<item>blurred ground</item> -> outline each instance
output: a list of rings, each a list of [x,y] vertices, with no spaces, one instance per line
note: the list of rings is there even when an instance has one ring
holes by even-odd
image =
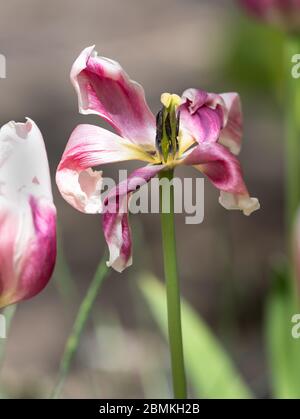
[[[135,0],[102,0],[41,2],[36,0],[10,1],[2,5],[0,21],[1,33],[1,53],[7,57],[7,79],[0,81],[2,108],[1,125],[11,119],[22,120],[27,115],[36,121],[44,135],[49,156],[53,180],[56,167],[72,129],[80,122],[101,123],[97,117],[85,117],[78,114],[75,94],[69,80],[69,70],[75,58],[84,47],[95,43],[99,54],[119,60],[132,78],[143,84],[150,105],[154,112],[158,110],[160,94],[165,91],[181,93],[187,87],[198,87],[210,91],[231,91],[237,88],[223,76],[222,64],[230,41],[230,30],[237,17],[233,2],[190,0],[141,1]],[[206,182],[204,224],[197,226],[185,225],[183,216],[177,216],[178,249],[183,294],[207,321],[226,346],[249,383],[259,397],[268,395],[268,381],[262,334],[263,306],[268,286],[269,263],[283,248],[282,230],[282,127],[274,106],[270,105],[267,98],[250,99],[244,93],[243,97],[245,124],[244,146],[241,158],[250,192],[261,200],[262,210],[248,218],[236,213],[229,213],[217,204],[218,193]],[[87,331],[63,394],[69,397],[140,397],[144,395],[165,397],[169,396],[168,355],[166,346],[143,307],[134,285],[134,278],[140,268],[151,269],[162,277],[159,217],[155,215],[134,217],[132,225],[139,241],[134,250],[134,265],[121,276],[113,272],[105,283],[95,311],[97,336],[92,321]],[[87,216],[78,213],[66,204],[59,195],[53,181],[65,252],[79,295],[66,303],[59,294],[54,280],[38,298],[19,306],[7,347],[7,355],[1,378],[2,390],[9,396],[27,396],[46,397],[54,381],[61,353],[82,293],[86,287],[105,248],[99,217]],[[116,166],[106,170],[106,175],[116,175]],[[192,169],[180,173],[192,175]]]

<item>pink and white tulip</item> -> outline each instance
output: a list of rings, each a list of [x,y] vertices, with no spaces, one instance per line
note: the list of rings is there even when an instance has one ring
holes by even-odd
[[[281,27],[287,30],[294,31],[300,31],[300,0],[239,0],[240,4],[249,12],[253,15],[261,20]]]
[[[56,255],[56,211],[52,197],[49,170],[46,152],[42,136],[36,124],[28,118],[25,123],[16,123],[12,121],[3,126],[0,131],[0,285],[0,308],[32,297],[38,293],[44,288],[51,276],[54,267]]]
[[[178,128],[176,135],[177,146],[165,157],[157,145],[159,117],[157,122],[146,102],[143,88],[129,78],[118,62],[97,55],[93,47],[87,47],[77,58],[71,70],[71,80],[78,95],[79,111],[84,114],[96,114],[107,121],[115,130],[116,134],[99,127],[85,124],[77,126],[71,135],[57,170],[56,181],[61,194],[74,208],[85,213],[99,213],[104,212],[103,223],[104,234],[110,250],[110,257],[108,265],[120,272],[132,263],[132,253],[131,234],[128,219],[128,200],[142,181],[148,182],[162,170],[181,165],[193,166],[205,174],[220,191],[220,202],[226,209],[241,209],[247,216],[259,208],[258,199],[250,197],[243,179],[241,168],[237,156],[241,148],[242,122],[241,106],[238,93],[214,94],[195,89],[187,89],[180,98],[176,95],[163,94],[161,99],[165,110],[170,106],[176,113]],[[140,160],[147,165],[132,172],[130,176],[111,191],[104,202],[105,212],[101,200],[102,171],[92,170],[96,166],[128,160]],[[118,211],[113,210],[111,202],[117,202]]]

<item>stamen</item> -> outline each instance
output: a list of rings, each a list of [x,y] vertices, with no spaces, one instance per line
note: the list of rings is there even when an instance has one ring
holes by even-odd
[[[156,147],[159,154],[164,163],[175,159],[177,153],[179,148],[178,142],[179,128],[179,120],[180,116],[176,112],[181,100],[179,96],[174,94],[165,93],[161,95],[161,101],[163,105],[162,109],[158,112],[156,120],[156,126],[157,130],[156,135]]]

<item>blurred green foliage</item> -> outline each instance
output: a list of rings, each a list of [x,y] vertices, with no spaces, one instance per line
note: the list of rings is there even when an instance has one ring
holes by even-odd
[[[284,40],[284,35],[277,30],[266,25],[261,24],[249,19],[241,17],[233,27],[231,34],[229,34],[228,51],[225,61],[225,76],[235,89],[253,95],[261,94],[271,96],[271,99],[281,100],[284,80],[283,50]]]
[[[273,271],[272,280],[272,286],[269,297],[267,306],[266,325],[267,350],[271,376],[272,393],[275,398],[300,398],[300,339],[293,338],[292,333],[292,317],[295,313],[299,313],[299,307],[295,290],[295,282],[290,281],[290,274],[287,267],[283,266]]]
[[[183,338],[185,361],[188,377],[196,397],[207,398],[252,398],[251,392],[234,366],[230,358],[204,322],[188,303],[182,299],[182,320]],[[167,314],[165,286],[150,273],[143,273],[138,281],[138,285],[154,318],[164,335],[168,336]]]

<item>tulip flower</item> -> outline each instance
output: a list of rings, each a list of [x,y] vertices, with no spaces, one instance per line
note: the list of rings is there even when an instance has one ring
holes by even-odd
[[[51,276],[54,267],[56,255],[56,210],[53,202],[47,157],[42,136],[36,124],[28,118],[25,123],[17,123],[12,121],[3,126],[0,131],[0,285],[0,308],[32,297],[38,293],[45,287]]]
[[[132,263],[131,237],[127,207],[127,199],[138,187],[141,181],[148,182],[160,172],[183,165],[192,166],[206,175],[216,188],[220,190],[220,202],[226,209],[241,209],[247,216],[259,207],[258,199],[250,197],[243,179],[241,168],[237,156],[241,148],[242,122],[240,99],[237,93],[215,94],[196,89],[189,89],[184,92],[181,98],[174,94],[163,93],[161,97],[162,107],[155,119],[146,102],[143,87],[130,79],[119,63],[110,59],[98,56],[93,47],[85,48],[74,63],[71,72],[71,80],[78,95],[79,109],[82,114],[97,114],[115,128],[116,134],[100,127],[86,124],[78,125],[71,135],[57,170],[56,180],[59,190],[66,201],[79,211],[86,213],[103,213],[103,230],[110,252],[109,266],[120,272]],[[129,160],[139,160],[146,165],[132,172],[128,178],[110,191],[104,202],[105,212],[101,198],[102,171],[92,170],[96,166]],[[110,202],[117,202],[118,210],[113,210]]]
[[[271,23],[281,27],[287,30],[294,31],[299,31],[300,27],[300,0],[239,0],[242,6],[248,11],[256,17],[263,21]]]

